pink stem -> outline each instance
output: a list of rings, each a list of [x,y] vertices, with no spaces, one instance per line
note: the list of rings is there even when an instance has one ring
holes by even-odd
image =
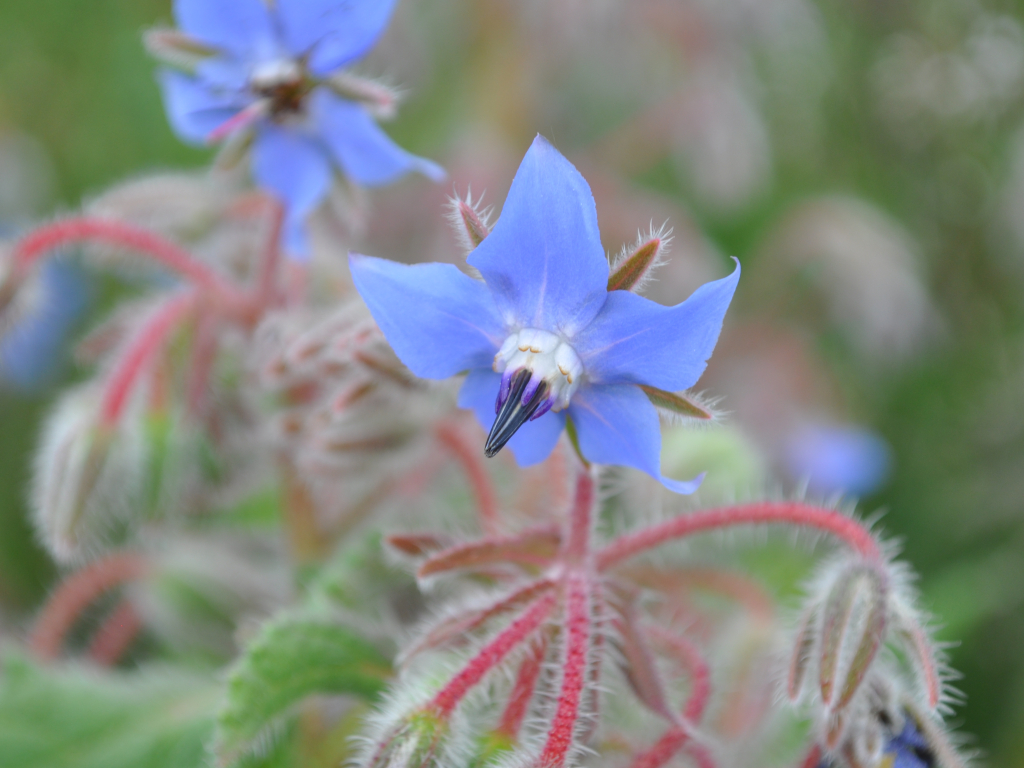
[[[677,661],[689,672],[692,680],[692,689],[682,714],[682,722],[672,726],[652,748],[638,756],[630,768],[659,768],[673,758],[691,739],[688,725],[699,721],[706,709],[710,694],[710,671],[707,663],[698,649],[687,640],[654,625],[649,625],[644,629],[674,656]],[[700,765],[712,765],[711,757],[702,746],[691,743],[690,752]]]
[[[591,585],[587,573],[572,570],[566,577],[565,655],[561,688],[553,721],[538,764],[542,768],[560,768],[564,766],[573,743],[580,712],[580,704],[587,677],[587,666],[591,637]]]
[[[189,253],[172,242],[146,230],[121,222],[96,218],[71,218],[42,227],[30,233],[16,244],[13,254],[13,264],[16,271],[23,273],[51,250],[78,242],[94,241],[114,246],[132,249],[175,271],[199,287],[221,298],[231,310],[238,311],[246,303],[234,287],[210,268],[193,258]]]
[[[101,422],[107,425],[116,424],[135,383],[162,346],[168,336],[182,319],[191,311],[197,299],[197,295],[193,290],[172,295],[156,308],[129,343],[123,353],[117,361],[106,382],[100,407]]]
[[[818,745],[814,745],[808,752],[801,764],[801,768],[817,768],[822,758],[822,750]]]
[[[433,699],[428,708],[435,711],[442,717],[448,717],[462,699],[488,672],[499,664],[512,649],[528,638],[546,619],[556,603],[556,594],[548,593],[536,601],[513,623],[485,646]]]
[[[470,446],[461,430],[457,426],[441,423],[436,430],[438,439],[452,454],[461,465],[477,500],[481,529],[487,535],[496,535],[501,529],[497,495],[490,476],[482,460],[480,460],[478,447]]]
[[[711,691],[709,665],[698,648],[686,638],[678,636],[655,625],[649,625],[646,630],[661,643],[690,675],[692,682],[691,692],[683,711],[683,717],[687,722],[698,723],[706,710]]]
[[[113,555],[88,565],[65,579],[51,596],[38,617],[28,639],[29,648],[41,660],[52,660],[58,656],[64,638],[83,610],[104,592],[125,582],[135,580],[143,576],[147,570],[146,562],[140,555],[122,553]]]
[[[659,768],[672,759],[690,738],[688,733],[676,728],[672,728],[662,736],[656,744],[648,750],[637,757],[632,764],[630,768]]]
[[[230,118],[222,123],[210,132],[206,137],[207,144],[216,144],[235,131],[247,127],[262,116],[267,113],[268,106],[266,100],[259,100],[242,109]]]
[[[563,553],[565,562],[572,564],[582,564],[590,552],[591,525],[593,509],[595,501],[595,482],[589,470],[580,470],[577,476],[576,490],[569,518],[569,528]]]
[[[546,578],[528,584],[514,591],[490,606],[479,611],[472,612],[467,616],[460,616],[428,633],[424,638],[402,652],[402,658],[410,658],[428,648],[436,647],[448,641],[457,635],[464,636],[476,630],[490,619],[543,594],[554,587],[554,583]]]
[[[793,502],[761,502],[715,509],[681,516],[622,537],[597,553],[598,568],[603,571],[630,557],[674,539],[684,538],[698,533],[740,525],[785,523],[817,529],[832,534],[866,557],[881,560],[881,553],[870,532],[858,522],[836,511]]]
[[[547,649],[547,638],[542,636],[533,642],[530,652],[521,663],[513,689],[496,731],[513,741],[517,738],[535,691]]]
[[[143,625],[141,618],[129,600],[123,599],[104,621],[95,635],[88,652],[93,661],[103,666],[112,666],[122,657],[138,634]]]

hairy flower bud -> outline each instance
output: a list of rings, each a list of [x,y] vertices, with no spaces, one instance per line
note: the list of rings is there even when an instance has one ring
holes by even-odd
[[[608,280],[608,291],[625,290],[640,292],[646,283],[651,280],[655,269],[664,263],[668,248],[672,240],[672,230],[662,226],[656,230],[652,227],[647,235],[639,234],[634,246],[624,248],[611,265],[611,273]]]
[[[91,386],[71,392],[65,396],[49,419],[36,459],[32,499],[37,527],[43,540],[58,561],[66,562],[82,558],[98,548],[115,524],[137,510],[134,502],[140,498],[144,482],[148,452],[141,425],[132,419],[125,419],[116,429],[99,424],[98,392]]]

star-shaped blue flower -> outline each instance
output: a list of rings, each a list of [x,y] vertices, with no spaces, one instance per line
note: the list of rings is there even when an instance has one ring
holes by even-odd
[[[469,371],[459,395],[459,406],[473,409],[484,427],[491,430],[485,450],[491,456],[507,442],[521,466],[543,461],[551,452],[570,417],[583,455],[594,463],[637,467],[679,493],[693,492],[697,483],[673,481],[660,475],[660,416],[638,384],[675,392],[693,386],[706,367],[740,275],[739,267],[728,277],[703,285],[682,304],[668,308],[625,290],[608,291],[609,267],[599,236],[595,204],[587,182],[571,164],[541,136],[537,137],[519,168],[496,226],[467,259],[484,277],[476,280],[447,263],[409,265],[353,254],[349,259],[355,285],[399,358],[418,376],[437,380]]]
[[[203,144],[239,129],[254,129],[252,168],[258,184],[274,193],[286,205],[285,246],[291,254],[301,257],[308,253],[303,220],[323,198],[331,185],[333,166],[357,183],[369,186],[385,184],[412,170],[439,181],[445,172],[435,164],[404,151],[384,133],[363,104],[342,98],[324,84],[331,73],[363,56],[376,41],[389,20],[396,0],[231,0],[175,0],[174,11],[178,26],[206,55],[190,74],[169,69],[160,72],[170,123],[182,139]]]

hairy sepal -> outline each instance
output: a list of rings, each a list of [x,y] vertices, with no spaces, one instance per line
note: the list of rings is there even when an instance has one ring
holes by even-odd
[[[341,98],[362,104],[378,120],[388,120],[395,117],[401,97],[398,91],[376,81],[361,77],[350,72],[342,70],[334,73],[325,78],[324,83]]]
[[[822,701],[827,708],[839,712],[848,704],[862,682],[884,639],[888,591],[887,577],[874,563],[859,562],[849,565],[838,573],[830,593],[826,599],[822,612],[819,670],[819,684]]]
[[[558,528],[547,526],[523,532],[516,536],[492,538],[455,546],[434,555],[426,560],[418,570],[417,575],[420,579],[454,570],[470,570],[505,564],[513,564],[529,566],[542,566],[548,564],[557,552],[562,538]]]
[[[471,253],[490,233],[492,212],[490,208],[482,208],[482,195],[474,201],[471,190],[467,190],[465,198],[457,197],[449,198],[448,209],[449,222],[465,254]]]
[[[655,268],[664,262],[664,258],[672,238],[670,229],[665,231],[664,226],[657,230],[651,229],[647,235],[640,235],[636,243],[631,247],[626,247],[613,261],[607,287],[608,291],[621,290],[640,291],[651,278]]]
[[[698,396],[689,392],[670,392],[646,385],[638,385],[658,411],[662,415],[670,421],[686,423],[713,423],[719,419],[718,413]]]
[[[158,27],[146,31],[143,35],[144,45],[148,53],[162,63],[189,73],[194,73],[196,69],[203,61],[216,55],[217,51],[203,44],[178,30]]]

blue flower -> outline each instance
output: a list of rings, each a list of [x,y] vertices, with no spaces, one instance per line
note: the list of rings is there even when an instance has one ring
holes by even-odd
[[[660,474],[660,426],[658,413],[639,385],[673,391],[692,387],[705,369],[739,278],[739,265],[730,276],[701,286],[688,300],[674,307],[662,306],[628,291],[608,291],[609,265],[599,237],[595,205],[588,184],[575,168],[541,136],[537,137],[519,168],[496,226],[467,259],[484,277],[478,281],[446,263],[408,265],[352,254],[350,260],[354,283],[395,352],[415,375],[436,380],[469,371],[458,398],[459,406],[473,409],[490,433],[484,451],[491,456],[507,443],[522,466],[540,462],[549,455],[570,418],[581,453],[593,463],[637,467],[679,493],[693,492],[697,483],[669,480]]]
[[[24,393],[31,393],[52,380],[59,369],[68,336],[75,322],[87,309],[91,296],[87,275],[79,265],[63,261],[56,260],[43,263],[39,280],[39,294],[24,316],[20,317],[0,340],[0,377]]]
[[[253,129],[252,167],[257,183],[279,197],[286,207],[285,246],[295,256],[309,253],[303,221],[323,198],[331,185],[333,165],[355,182],[369,186],[385,184],[410,171],[418,171],[437,181],[444,177],[443,169],[398,147],[376,123],[364,103],[340,97],[330,86],[332,73],[364,55],[382,33],[396,0],[230,0],[176,0],[174,7],[177,24],[190,40],[191,49],[201,54],[192,74],[167,69],[160,76],[171,126],[186,142],[205,143],[245,129]]]

